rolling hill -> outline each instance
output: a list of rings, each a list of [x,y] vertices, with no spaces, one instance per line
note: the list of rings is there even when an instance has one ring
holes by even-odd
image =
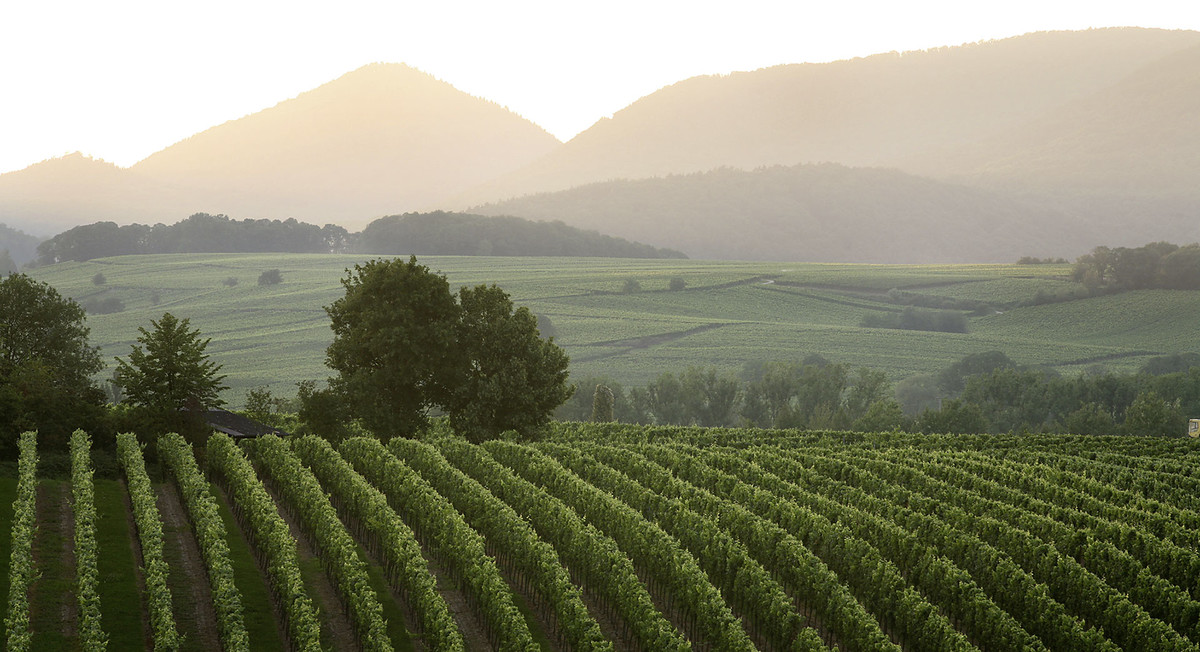
[[[519,215],[534,219],[558,219],[578,228],[601,230],[641,242],[681,249],[694,258],[749,260],[798,260],[820,262],[1012,262],[1022,256],[1057,256],[1068,250],[1082,252],[1092,247],[1091,234],[1068,215],[1037,205],[1026,204],[999,193],[936,181],[888,169],[825,164],[769,167],[749,171],[727,168],[706,172],[647,179],[602,182],[553,193],[543,193],[473,208],[471,212],[492,215]]]
[[[608,377],[625,386],[643,386],[663,373],[700,365],[735,374],[752,361],[799,361],[814,353],[834,362],[883,370],[894,382],[912,375],[936,373],[971,353],[1002,351],[1018,363],[1050,366],[1069,376],[1091,366],[1121,373],[1134,371],[1151,357],[1200,351],[1190,316],[1200,307],[1200,291],[1146,290],[1033,306],[1036,296],[1077,290],[1066,265],[993,265],[901,266],[644,259],[421,256],[420,262],[445,275],[453,287],[495,283],[553,327],[555,340],[570,355],[571,380]],[[30,275],[83,302],[118,298],[126,310],[88,316],[91,339],[111,366],[115,356],[127,356],[141,328],[170,311],[212,340],[208,351],[224,369],[230,405],[242,405],[247,390],[267,385],[278,395],[293,396],[296,381],[328,378],[324,351],[333,337],[324,307],[345,293],[338,280],[366,255],[296,254],[167,254],[106,258],[38,267]],[[999,311],[970,316],[967,334],[862,327],[863,316],[902,310],[888,295],[891,288],[935,298],[988,302]],[[281,270],[282,284],[258,285],[253,280],[270,268]],[[629,279],[638,281],[641,292],[622,291]],[[107,277],[103,287],[92,283],[97,272]],[[671,290],[673,278],[683,280],[684,289]]]

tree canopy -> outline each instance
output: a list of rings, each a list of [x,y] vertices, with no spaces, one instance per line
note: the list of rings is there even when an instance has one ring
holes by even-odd
[[[15,443],[17,435],[24,430],[39,430],[41,441],[48,449],[65,448],[67,439],[73,430],[80,427],[90,427],[99,418],[104,396],[90,378],[103,367],[98,348],[89,344],[89,333],[83,308],[72,299],[62,297],[53,287],[22,274],[14,274],[0,280],[0,455]]]
[[[198,410],[224,405],[219,393],[228,388],[221,384],[225,377],[219,374],[221,366],[211,361],[205,351],[210,340],[200,338],[199,330],[189,330],[189,318],[180,320],[168,312],[152,324],[153,331],[139,326],[138,344],[132,345],[128,360],[117,358],[116,382],[123,388],[126,402],[159,412],[175,412],[187,409]]]
[[[511,428],[527,434],[548,421],[550,413],[571,394],[566,382],[567,356],[552,341],[540,339],[534,316],[525,308],[514,309],[508,295],[495,286],[464,288],[455,297],[446,279],[412,258],[408,260],[373,260],[349,270],[342,282],[346,293],[327,308],[335,338],[327,350],[326,364],[339,374],[331,379],[327,392],[310,393],[307,402],[322,401],[331,393],[342,397],[351,414],[376,433],[386,437],[411,435],[425,424],[432,408],[445,411],[459,431],[474,439],[488,438]]]

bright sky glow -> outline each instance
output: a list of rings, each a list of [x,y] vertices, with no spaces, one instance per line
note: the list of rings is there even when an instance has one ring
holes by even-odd
[[[1200,30],[1200,2],[1193,0],[911,0],[903,3],[892,0],[743,0],[737,3],[700,0],[612,0],[586,3],[567,0],[382,1],[228,0],[182,3],[165,0],[38,0],[0,3],[0,173],[75,151],[127,166],[194,133],[271,106],[373,61],[405,62],[470,93],[500,103],[566,141],[601,118],[662,87],[692,76],[754,69],[784,63],[817,62],[1009,37],[1032,31],[1129,25]]]

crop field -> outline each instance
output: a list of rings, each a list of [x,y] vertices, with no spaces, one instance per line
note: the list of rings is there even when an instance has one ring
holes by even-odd
[[[1200,445],[1196,440],[1059,436],[942,436],[653,427],[565,423],[538,444],[495,441],[477,445],[446,437],[380,443],[372,439],[265,438],[238,443],[218,433],[198,455],[178,434],[143,449],[131,434],[117,438],[120,480],[94,478],[88,436],[79,430],[72,439],[70,480],[41,477],[35,434],[22,435],[16,477],[2,477],[6,649],[287,650],[841,650],[845,651],[1200,650]]]
[[[936,372],[970,353],[1000,349],[1019,363],[1046,365],[1066,374],[1097,367],[1116,372],[1133,372],[1150,356],[1200,351],[1200,333],[1194,326],[1200,291],[1142,291],[1042,305],[1025,305],[1039,295],[1060,295],[1081,288],[1070,280],[1068,265],[869,265],[724,262],[720,261],[467,257],[421,257],[420,262],[446,275],[452,285],[497,284],[519,304],[550,320],[557,341],[570,356],[572,377],[605,376],[627,385],[645,384],[664,371],[678,372],[696,364],[735,374],[748,361],[797,360],[816,353],[831,361],[884,370],[894,381],[915,374]],[[120,257],[37,268],[31,274],[81,301],[114,297],[124,303],[124,312],[89,315],[93,342],[102,347],[105,359],[127,355],[141,328],[169,310],[212,340],[208,350],[229,376],[227,401],[237,407],[248,389],[268,385],[276,395],[290,396],[297,381],[327,378],[323,353],[332,336],[323,307],[339,298],[344,270],[366,259],[348,256],[276,254],[231,255],[184,254]],[[887,296],[890,288],[930,299],[984,302],[997,307],[988,313],[968,313],[968,334],[888,330],[860,326],[865,315],[904,310]],[[283,283],[258,286],[258,275],[269,269],[280,269]],[[683,290],[669,290],[672,278],[685,282]],[[624,292],[629,280],[637,281],[641,291]],[[106,277],[103,286],[92,283],[97,272]]]

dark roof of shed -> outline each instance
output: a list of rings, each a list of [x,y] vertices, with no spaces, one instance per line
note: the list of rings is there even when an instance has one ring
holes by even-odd
[[[268,434],[274,434],[280,436],[291,436],[288,432],[261,423],[248,417],[221,409],[208,409],[206,413],[206,420],[209,425],[216,430],[227,434],[234,438],[248,438],[257,437]]]

